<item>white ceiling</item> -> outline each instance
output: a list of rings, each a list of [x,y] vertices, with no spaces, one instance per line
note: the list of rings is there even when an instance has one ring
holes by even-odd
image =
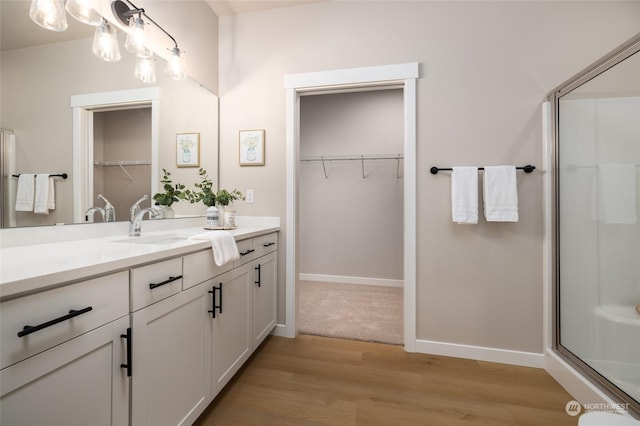
[[[31,0],[0,0],[2,11],[0,18],[1,35],[0,40],[0,50],[5,50],[22,48],[50,43],[61,42],[75,39],[92,37],[95,28],[81,23],[73,19],[68,19],[68,29],[63,32],[56,32],[44,29],[33,23],[28,15]],[[327,0],[206,0],[206,2],[218,16],[229,16],[276,8],[296,6],[302,4]]]

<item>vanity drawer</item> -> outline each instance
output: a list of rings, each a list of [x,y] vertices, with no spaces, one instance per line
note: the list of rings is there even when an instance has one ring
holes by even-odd
[[[278,246],[278,234],[275,232],[261,236],[253,238],[253,247],[255,250],[253,254],[254,258],[257,258],[272,252],[276,251]]]
[[[232,263],[234,268],[235,268],[253,260],[254,251],[253,246],[253,239],[246,239],[237,242],[238,250],[240,254],[240,258]]]
[[[136,268],[130,270],[130,297],[131,313],[180,292],[182,289],[182,258],[175,258],[164,261]]]
[[[183,257],[183,289],[186,289],[228,271],[232,269],[233,264],[230,262],[221,266],[217,266],[214,261],[213,254],[211,249],[207,249],[202,251],[187,255]]]
[[[121,317],[128,315],[128,273],[125,271],[81,282],[2,302],[0,308],[1,343],[0,348],[0,369],[13,364],[101,326]],[[24,329],[25,326],[32,326],[31,330]]]

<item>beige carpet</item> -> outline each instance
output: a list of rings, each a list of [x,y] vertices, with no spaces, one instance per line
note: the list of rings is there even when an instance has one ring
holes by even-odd
[[[297,286],[298,308],[296,317],[298,333],[394,344],[403,344],[403,288],[306,281],[300,281]]]

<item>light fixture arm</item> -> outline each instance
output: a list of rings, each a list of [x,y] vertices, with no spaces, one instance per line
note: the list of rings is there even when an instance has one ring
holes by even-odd
[[[130,0],[114,0],[111,5],[113,13],[123,25],[128,26],[130,17],[139,14],[144,16],[146,20],[152,23],[171,39],[177,49],[178,45],[174,37],[170,34],[161,26],[145,13],[145,10],[136,6]]]

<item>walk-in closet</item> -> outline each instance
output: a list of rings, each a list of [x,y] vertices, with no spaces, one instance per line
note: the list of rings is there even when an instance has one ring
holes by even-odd
[[[300,97],[300,153],[299,176],[299,274],[297,288],[297,310],[296,321],[298,333],[399,344],[403,342],[403,116],[403,93],[401,89],[379,89],[307,95]]]

